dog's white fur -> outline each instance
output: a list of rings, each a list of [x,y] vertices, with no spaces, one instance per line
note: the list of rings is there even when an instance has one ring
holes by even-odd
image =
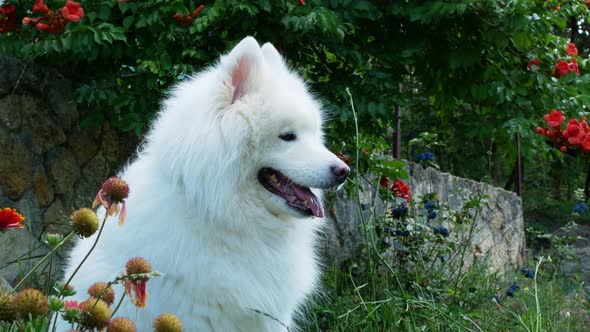
[[[323,146],[321,106],[310,94],[302,80],[288,69],[280,55],[270,43],[260,47],[254,38],[246,37],[214,66],[177,86],[166,101],[137,158],[119,175],[130,184],[126,225],[119,227],[115,219],[108,220],[98,245],[73,281],[78,301],[87,298],[86,289],[94,282],[111,280],[120,274],[127,260],[136,256],[144,257],[165,276],[148,281],[148,308],[138,309],[125,300],[117,314],[136,321],[139,331],[150,331],[153,318],[164,312],[175,313],[183,322],[186,331],[284,331],[284,325],[292,326],[294,315],[317,285],[319,272],[314,249],[322,219],[305,217],[287,206],[284,200],[263,188],[257,178],[257,171],[265,166],[277,169],[297,183],[314,188],[325,188],[335,184],[331,167],[344,164]],[[94,236],[77,242],[65,273],[69,277],[95,240]],[[287,132],[298,135],[295,141],[287,142],[278,137]],[[115,288],[118,297],[123,294],[122,286]],[[99,217],[104,216],[104,209],[99,209]],[[320,199],[320,190],[312,189]]]

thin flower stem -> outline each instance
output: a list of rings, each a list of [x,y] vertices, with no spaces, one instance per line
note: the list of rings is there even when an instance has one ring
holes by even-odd
[[[114,317],[115,313],[117,312],[123,301],[123,300],[127,294],[126,292],[123,292],[123,294],[120,299],[117,305],[113,311],[111,315],[111,318]]]
[[[540,267],[544,260],[544,257],[540,257],[535,269],[534,284],[535,301],[536,309],[536,318],[535,331],[541,331],[541,324],[542,314],[540,306],[539,298],[538,293],[538,287],[537,278],[539,271]]]
[[[72,237],[74,233],[70,232],[60,243],[53,248],[52,248],[50,252],[41,259],[24,277],[15,285],[14,290],[18,289],[32,274],[32,273],[40,267],[53,253],[55,251],[61,247],[64,243]]]
[[[479,192],[477,197],[478,209],[477,208],[473,217],[473,220],[470,226],[467,239],[463,245],[459,262],[459,267],[456,278],[454,288],[454,293],[457,294],[458,285],[461,279],[462,274],[462,270],[466,262],[464,261],[467,249],[470,245],[474,235],[477,219],[479,215],[481,209],[481,205],[483,197],[483,193]]]
[[[105,211],[105,215],[98,233],[96,238],[92,246],[83,259],[69,278],[60,291],[58,297],[62,297],[64,291],[68,285],[69,285],[73,278],[77,273],[95,248],[99,240],[105,225],[108,218],[108,215]]]
[[[50,294],[49,293],[51,286],[52,273],[53,261],[53,257],[52,252],[50,252],[49,263],[48,273],[46,289],[46,294]]]
[[[360,185],[359,166],[360,150],[360,135],[359,131],[357,115],[352,95],[348,87],[347,86],[346,91],[349,97],[349,101],[353,115],[355,126],[355,151],[356,155],[355,166],[355,179],[356,177],[355,185],[356,197],[357,205],[359,209],[359,215],[364,232],[365,242],[368,245],[372,244],[369,238],[369,226],[363,215],[362,206],[360,199],[360,194],[361,190]],[[376,293],[375,286],[376,282],[375,277],[376,273],[375,272],[374,262],[372,258],[371,252],[369,249],[368,254],[368,264],[371,271],[371,280],[372,278],[371,289],[374,296]]]

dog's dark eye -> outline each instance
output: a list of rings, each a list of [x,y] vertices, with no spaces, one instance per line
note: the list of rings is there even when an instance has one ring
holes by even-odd
[[[297,138],[295,134],[291,132],[290,132],[283,134],[279,135],[279,138],[285,141],[292,141],[296,139]]]

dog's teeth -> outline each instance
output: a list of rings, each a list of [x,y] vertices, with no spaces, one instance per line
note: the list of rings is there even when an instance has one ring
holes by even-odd
[[[270,182],[274,184],[276,184],[278,182],[276,176],[277,175],[271,175],[269,178]]]

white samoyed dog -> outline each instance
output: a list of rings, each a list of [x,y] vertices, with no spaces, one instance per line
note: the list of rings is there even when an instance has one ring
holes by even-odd
[[[138,256],[147,259],[155,269],[165,275],[147,282],[149,296],[147,308],[139,309],[126,299],[116,315],[130,318],[137,323],[138,331],[150,331],[153,318],[164,312],[175,313],[183,322],[185,331],[286,331],[285,326],[293,327],[294,315],[318,284],[319,271],[315,249],[323,217],[320,190],[342,184],[350,171],[347,165],[324,146],[321,105],[312,96],[302,79],[287,67],[282,57],[269,42],[260,47],[255,38],[247,37],[213,66],[176,86],[164,102],[163,107],[136,159],[120,175],[130,186],[126,224],[120,228],[115,220],[108,220],[97,246],[71,283],[79,293],[73,298],[81,301],[87,298],[86,289],[95,282],[112,280],[120,274],[128,259]],[[95,236],[77,242],[64,275],[70,276],[94,242]],[[124,291],[120,285],[115,288],[118,298]],[[102,208],[98,212],[101,221],[105,212]],[[68,327],[61,321],[60,330]]]

